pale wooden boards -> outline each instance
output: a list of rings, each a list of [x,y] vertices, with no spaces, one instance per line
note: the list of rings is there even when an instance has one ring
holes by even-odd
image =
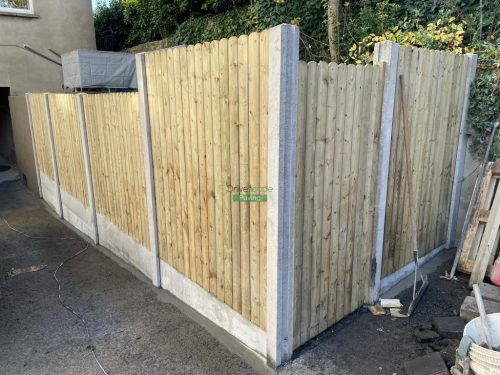
[[[453,181],[462,111],[465,96],[467,72],[469,63],[467,57],[451,53],[399,46],[398,75],[404,75],[407,94],[410,135],[410,153],[413,157],[412,177],[414,181],[415,199],[418,215],[418,243],[422,256],[443,244],[446,240]],[[395,101],[385,225],[382,277],[387,276],[413,261],[412,254],[411,234],[409,230],[409,205],[403,139],[399,83],[395,95]]]
[[[267,215],[265,202],[236,202],[233,196],[239,193],[238,188],[267,187],[268,69],[268,31],[245,36],[149,53],[145,55],[149,108],[151,117],[152,143],[160,253],[161,259],[169,264],[245,317],[262,328],[266,327],[266,291]]]
[[[473,216],[467,228],[466,236],[462,247],[460,250],[460,256],[458,268],[460,272],[472,273],[470,283],[472,284],[483,280],[485,276],[489,275],[489,270],[493,263],[497,252],[499,235],[498,226],[495,221],[499,219],[498,215],[500,215],[495,204],[495,200],[500,199],[500,194],[497,194],[498,186],[498,182],[500,178],[500,163],[489,163],[486,168],[481,184],[477,200],[475,203]]]
[[[138,93],[116,93],[114,94],[93,94],[84,96],[84,104],[90,157],[97,214],[102,215],[118,228],[149,250],[149,239],[144,164],[143,145],[141,136]]]
[[[28,98],[30,105],[36,151],[37,162],[39,170],[53,180],[54,178],[54,170],[52,161],[52,157],[47,120],[47,113],[45,103],[44,94],[29,94]]]
[[[298,347],[362,305],[368,295],[374,234],[374,218],[376,195],[380,124],[383,84],[383,68],[379,66],[354,66],[309,62],[299,62],[299,99],[296,154],[295,272],[294,321],[294,347]]]
[[[88,196],[81,135],[77,104],[77,97],[73,94],[48,94],[51,119],[59,177],[61,188],[80,201],[83,205],[88,206]]]

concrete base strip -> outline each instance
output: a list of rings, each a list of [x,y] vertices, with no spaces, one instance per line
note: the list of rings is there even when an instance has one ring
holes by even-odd
[[[95,238],[95,229],[92,223],[92,219],[93,215],[91,209],[87,207],[81,202],[63,189],[61,187],[61,196],[63,212],[63,216],[66,221],[83,233],[92,238]]]
[[[53,208],[57,213],[59,204],[58,199],[58,190],[56,182],[40,170],[40,188],[43,198],[43,200],[47,202],[51,208]]]
[[[135,241],[134,239],[125,233],[101,215],[97,214],[97,222],[99,234],[99,244],[107,248],[116,255],[122,259],[135,267],[149,278],[151,279],[153,274],[152,264],[153,265],[152,253],[143,246]]]
[[[260,328],[249,321],[195,283],[177,271],[165,262],[160,260],[161,278],[161,287],[169,291],[182,301],[238,339],[247,346],[254,351],[265,357],[267,352],[266,341],[266,333]]]
[[[380,293],[381,295],[390,289],[399,282],[413,272],[415,267],[413,261],[395,272],[385,277],[381,280]],[[446,249],[445,243],[430,252],[424,256],[420,258],[419,264],[421,266],[436,256],[442,251]]]

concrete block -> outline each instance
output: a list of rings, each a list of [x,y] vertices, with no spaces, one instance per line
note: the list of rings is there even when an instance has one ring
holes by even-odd
[[[444,375],[449,374],[447,367],[443,359],[439,353],[432,353],[404,363],[404,368],[407,375]]]
[[[465,325],[465,321],[461,317],[455,316],[449,317],[438,317],[433,319],[432,323],[434,330],[438,332],[442,337],[446,338],[459,339],[463,336],[463,332]]]
[[[499,302],[500,304],[500,287],[495,286],[487,283],[481,282],[480,284],[479,282],[479,287],[483,300],[489,300],[495,302]],[[471,295],[474,297],[475,295],[474,290]]]
[[[418,342],[423,343],[430,343],[440,339],[440,335],[434,331],[429,329],[421,328],[417,328],[414,332],[414,334]]]
[[[460,309],[460,317],[467,322],[479,316],[479,312],[476,304],[475,297],[467,296],[464,301]],[[485,309],[488,314],[492,313],[496,313],[500,312],[500,302],[495,302],[488,300],[484,300]]]

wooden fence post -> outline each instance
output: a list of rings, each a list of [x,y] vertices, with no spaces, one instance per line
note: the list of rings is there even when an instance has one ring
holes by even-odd
[[[42,189],[40,177],[40,172],[39,168],[37,151],[34,132],[33,127],[33,122],[32,118],[31,107],[29,97],[30,93],[26,93],[25,95],[28,113],[29,124],[32,144],[34,156],[34,160],[37,180],[39,196],[41,198],[43,198],[43,194]]]
[[[136,65],[139,97],[140,103],[140,110],[142,134],[144,153],[144,162],[149,224],[150,248],[153,255],[153,272],[151,276],[153,284],[157,287],[161,287],[161,277],[159,247],[157,219],[156,204],[156,197],[154,177],[153,160],[150,121],[146,72],[145,61],[145,53],[136,54]]]
[[[84,165],[86,176],[86,180],[89,203],[89,207],[91,211],[92,226],[94,230],[92,238],[95,244],[99,244],[99,238],[97,220],[97,215],[95,203],[95,198],[93,186],[93,179],[92,172],[88,142],[88,136],[87,132],[85,111],[83,98],[84,94],[78,94],[76,100],[77,100],[77,104],[82,143],[83,154],[84,160]]]
[[[448,248],[453,245],[456,233],[456,228],[459,210],[461,190],[463,179],[464,167],[467,149],[467,119],[470,91],[475,77],[477,61],[477,55],[473,54],[465,54],[468,62],[466,84],[464,95],[464,103],[462,109],[460,129],[455,168],[453,180],[453,184],[448,225],[446,242],[445,247]]]
[[[299,32],[298,28],[290,25],[280,25],[269,30],[269,84],[268,151],[268,185],[274,189],[268,195],[267,212],[267,361],[270,366],[275,368],[285,361],[291,358],[293,350],[294,245],[295,183],[295,152],[298,79],[298,62]]]
[[[384,241],[385,219],[387,201],[388,183],[393,120],[397,77],[399,46],[395,43],[387,41],[377,43],[375,46],[373,64],[384,63],[385,67],[384,89],[382,109],[380,139],[380,144],[378,174],[378,183],[377,192],[374,254],[372,256],[372,277],[368,302],[373,303],[378,300],[380,291],[382,264]]]
[[[57,213],[62,220],[63,216],[63,212],[60,185],[58,166],[57,162],[55,146],[53,133],[51,116],[48,93],[44,93],[44,98],[46,110],[47,121],[48,131],[51,153],[53,168],[54,172],[54,176],[56,187],[57,201],[55,209]]]

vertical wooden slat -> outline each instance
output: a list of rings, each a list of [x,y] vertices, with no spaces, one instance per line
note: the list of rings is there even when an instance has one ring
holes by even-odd
[[[345,92],[346,80],[346,66],[342,65],[330,64],[330,80],[329,85],[335,85],[332,87],[335,91],[335,112],[332,114],[334,122],[333,162],[333,183],[332,202],[326,203],[331,205],[332,218],[331,223],[331,252],[329,268],[330,279],[329,280],[329,286],[330,290],[327,317],[327,324],[331,325],[338,320],[337,315],[337,302],[343,295],[338,293],[339,273],[339,259],[343,259],[339,255],[340,250],[339,245],[340,223],[340,209],[341,193],[342,152],[344,125]]]
[[[297,125],[296,156],[296,172],[295,176],[296,186],[296,205],[295,228],[295,242],[296,246],[295,257],[295,268],[294,272],[295,282],[294,313],[294,347],[298,347],[302,343],[301,339],[302,323],[301,317],[302,305],[302,296],[303,286],[302,282],[303,264],[303,244],[304,206],[305,164],[306,124],[307,108],[306,104],[307,100],[307,64],[301,60],[299,63],[299,75]]]
[[[221,163],[221,133],[220,110],[220,98],[219,55],[219,43],[215,41],[210,43],[211,77],[212,122],[213,150],[213,161],[215,197],[215,216],[214,220],[215,228],[215,250],[213,258],[211,258],[211,262],[216,278],[216,284],[217,296],[220,300],[224,300],[224,259],[223,236],[223,189]]]
[[[215,217],[215,197],[214,174],[214,161],[212,115],[211,73],[210,44],[205,42],[202,47],[203,63],[203,78],[204,100],[205,136],[206,167],[207,171],[206,176],[207,186],[207,190],[206,194],[207,198],[208,239],[208,250],[206,256],[206,260],[209,283],[209,291],[216,296],[217,292],[216,248]]]
[[[219,43],[219,51],[220,103],[221,145],[221,182],[220,191],[222,203],[222,238],[223,262],[222,266],[224,270],[224,300],[227,305],[232,306],[233,300],[233,277],[231,223],[232,218],[231,213],[231,193],[227,191],[227,186],[231,184],[231,166],[230,143],[229,91],[229,66],[228,43],[228,39],[222,39]]]
[[[325,330],[328,325],[328,312],[331,292],[330,287],[330,279],[335,277],[336,273],[330,275],[330,268],[332,252],[332,219],[333,215],[331,202],[333,197],[334,177],[334,151],[335,117],[337,114],[336,102],[337,84],[337,74],[332,78],[332,68],[333,64],[329,66],[323,65],[320,68],[320,78],[325,81],[321,84],[325,86],[320,94],[325,97],[324,102],[320,99],[319,105],[324,105],[324,110],[319,112],[320,116],[324,116],[325,135],[324,142],[324,171],[323,192],[324,196],[323,200],[324,204],[322,210],[322,238],[320,268],[320,292],[319,331]]]
[[[191,140],[191,133],[192,121],[196,122],[195,114],[191,117],[194,107],[190,97],[189,87],[190,83],[190,77],[193,71],[189,69],[189,56],[192,52],[192,46],[188,47],[179,49],[180,53],[181,75],[181,84],[183,112],[184,153],[185,163],[185,190],[186,188],[185,201],[183,198],[183,205],[186,211],[188,242],[187,250],[185,253],[188,259],[186,264],[189,269],[189,276],[192,280],[196,280],[195,267],[195,251],[196,247],[195,242],[195,228],[194,205],[195,204],[193,182],[194,176],[192,159],[193,147]]]
[[[192,230],[193,240],[193,246],[190,253],[190,265],[192,272],[192,280],[203,286],[203,277],[201,263],[202,233],[200,211],[200,183],[199,179],[200,175],[199,166],[198,139],[198,120],[199,112],[197,108],[198,101],[202,96],[198,96],[197,87],[196,54],[194,45],[187,48],[188,84],[189,110],[190,114],[190,139],[191,159],[190,163],[191,185],[189,192],[192,205],[190,213],[193,217],[193,226]]]
[[[269,80],[269,38],[268,31],[264,31],[260,33],[260,49],[259,53],[260,59],[259,63],[260,93],[260,120],[259,141],[260,147],[259,151],[260,173],[259,179],[261,187],[268,187],[267,164],[268,166],[268,120],[269,92],[268,82]],[[260,313],[259,323],[261,328],[266,329],[267,319],[267,305],[266,307],[267,294],[267,201],[259,204],[259,224],[260,274],[260,290],[259,294],[260,303],[259,307]],[[272,194],[272,191],[267,193]]]
[[[178,129],[179,117],[183,118],[179,112],[181,110],[179,102],[180,98],[180,94],[177,86],[175,83],[176,72],[178,72],[175,67],[176,63],[174,57],[175,50],[168,50],[167,55],[167,60],[169,68],[168,73],[170,103],[172,110],[171,115],[172,150],[173,160],[172,167],[174,179],[175,205],[176,240],[174,265],[177,270],[184,273],[184,255],[182,209],[181,185],[180,172],[180,143],[178,133]]]
[[[239,181],[239,104],[238,68],[239,70],[238,57],[238,39],[232,36],[228,41],[228,57],[229,69],[228,73],[229,87],[228,86],[229,100],[230,146],[230,158],[231,178],[230,183],[231,187],[239,187]],[[241,234],[240,223],[240,203],[231,201],[231,218],[232,270],[232,280],[233,290],[232,294],[233,300],[232,306],[237,312],[242,312],[241,293],[241,242],[240,238]],[[234,193],[229,191],[231,198]]]
[[[249,105],[248,92],[249,88],[248,79],[248,36],[242,36],[238,38],[238,65],[239,99],[239,147],[240,163],[239,174],[240,178],[239,185],[242,189],[249,187]],[[242,300],[242,313],[245,318],[250,319],[251,315],[250,266],[250,235],[249,231],[250,223],[249,203],[240,203],[241,247],[241,278]]]
[[[311,313],[311,304],[312,270],[312,247],[313,225],[314,199],[314,183],[315,139],[316,128],[315,124],[317,88],[317,65],[314,61],[307,64],[307,91],[306,140],[305,177],[304,196],[304,214],[303,255],[303,269],[302,280],[303,288],[308,292],[302,294],[302,328],[301,337],[310,337]]]
[[[182,249],[184,262],[183,267],[184,273],[189,277],[191,276],[190,263],[190,232],[189,227],[187,175],[186,170],[188,152],[186,153],[188,146],[186,142],[188,138],[186,126],[188,124],[187,119],[188,105],[186,87],[187,86],[185,50],[184,48],[174,49],[173,59],[174,65],[176,104],[178,110],[177,121],[177,136],[179,151],[179,172],[181,200],[182,236],[183,245]]]
[[[259,45],[260,39],[258,33],[251,33],[248,39],[248,61],[249,69],[248,73],[249,109],[249,133],[248,137],[249,145],[249,187],[261,187],[259,180],[260,176],[259,164],[260,160],[259,148],[260,142],[260,102],[259,98],[260,92],[259,72],[260,56],[260,50]],[[250,242],[250,283],[251,305],[251,318],[252,322],[257,323],[260,317],[259,305],[260,297],[260,260],[259,217],[259,202],[249,202],[250,224],[249,232]],[[256,194],[256,192],[251,192],[251,194]]]
[[[200,247],[197,252],[197,274],[199,274],[200,279],[199,283],[207,290],[209,290],[208,259],[208,224],[207,179],[206,149],[205,136],[205,112],[204,103],[205,99],[204,94],[204,73],[203,68],[202,45],[197,43],[194,48],[194,58],[196,85],[196,102],[197,124],[198,157],[199,179],[199,198],[200,202],[199,207],[200,216],[201,242]]]

